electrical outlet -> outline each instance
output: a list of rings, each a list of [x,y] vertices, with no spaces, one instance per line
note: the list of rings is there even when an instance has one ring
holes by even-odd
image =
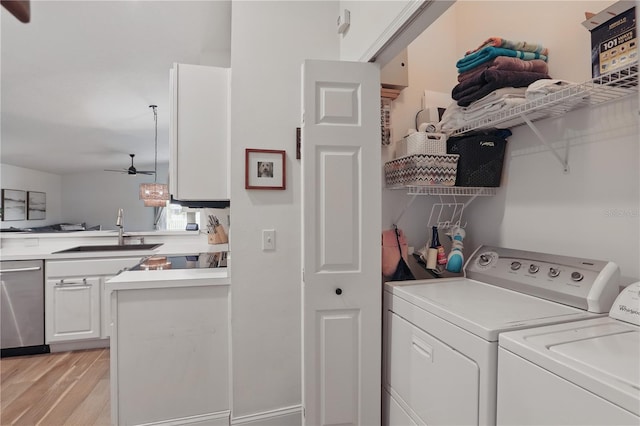
[[[262,231],[262,250],[264,251],[275,250],[275,230],[271,229],[267,230],[266,229]]]

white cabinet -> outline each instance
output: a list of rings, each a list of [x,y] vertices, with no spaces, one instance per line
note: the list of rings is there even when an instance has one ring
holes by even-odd
[[[152,424],[186,424],[229,425],[230,409],[229,384],[229,285],[215,285],[214,279],[190,277],[175,269],[154,275],[138,271],[125,272],[109,282],[106,287],[112,290],[113,325],[110,350],[111,356],[111,398],[112,424],[127,425]],[[174,278],[165,272],[182,275]]]
[[[45,314],[46,343],[73,340],[98,338],[100,334],[100,279],[96,277],[84,277],[86,278],[47,280],[45,292]]]
[[[170,132],[171,147],[170,156],[170,192],[174,199],[185,201],[207,201],[226,200],[230,199],[229,180],[229,113],[230,69],[197,65],[175,64],[170,73],[171,109]]]
[[[101,258],[77,260],[73,259],[65,260],[52,260],[46,261],[45,309],[45,339],[47,344],[56,344],[70,342],[94,340],[101,346],[107,346],[111,328],[110,294],[106,294],[104,289],[106,281],[122,270],[133,266],[140,262],[141,257],[126,257],[122,258]],[[76,347],[65,345],[62,350],[82,349],[87,347],[81,345]]]

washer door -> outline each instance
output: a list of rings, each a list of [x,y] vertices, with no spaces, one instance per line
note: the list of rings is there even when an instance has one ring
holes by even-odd
[[[478,424],[479,378],[479,370],[476,363],[394,313],[390,313],[390,326],[389,330],[390,353],[387,372],[387,381],[392,395],[405,405],[408,412],[418,418],[414,419],[422,424],[455,425],[463,425]]]

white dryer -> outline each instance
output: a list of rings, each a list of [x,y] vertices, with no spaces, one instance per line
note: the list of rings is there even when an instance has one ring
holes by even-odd
[[[504,425],[640,425],[640,282],[627,287],[614,302],[610,316],[573,323],[553,325],[536,329],[515,331],[500,335],[499,342],[497,424]]]
[[[472,255],[465,266],[465,277],[433,280],[423,280],[386,283],[384,288],[383,347],[383,423],[391,426],[428,424],[437,425],[490,425],[496,423],[496,404],[498,357],[498,336],[502,332],[605,316],[618,293],[619,269],[614,263],[481,245]]]

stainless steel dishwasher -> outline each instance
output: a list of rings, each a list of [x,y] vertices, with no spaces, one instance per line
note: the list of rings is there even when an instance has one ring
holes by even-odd
[[[39,260],[23,261],[0,261],[0,348],[2,357],[8,356],[32,354],[49,352],[49,346],[45,345],[44,324],[44,280],[43,261]]]

